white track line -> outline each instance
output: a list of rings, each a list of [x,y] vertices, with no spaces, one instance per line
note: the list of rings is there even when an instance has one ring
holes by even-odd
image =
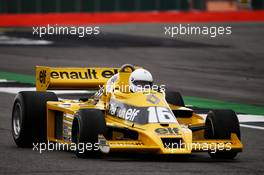
[[[243,127],[255,129],[264,130],[264,127],[257,126],[244,124],[240,124],[241,127]]]
[[[264,116],[258,115],[243,114],[238,114],[239,123],[240,122],[264,122]]]
[[[11,37],[4,35],[0,34],[0,45],[4,44],[5,45],[49,45],[54,43],[52,41],[42,40],[38,40],[26,38]]]
[[[4,79],[0,79],[0,83],[3,82],[8,82],[8,80]]]
[[[243,114],[237,114],[239,122],[241,123],[246,122],[264,122],[264,116],[260,115]],[[240,124],[241,127],[243,127],[255,129],[264,130],[264,127],[252,125],[244,124]],[[208,114],[198,114],[201,116],[205,119],[207,115]]]
[[[237,114],[239,122],[241,123],[246,122],[264,122],[264,116],[260,115],[243,114]],[[198,114],[201,116],[205,119],[207,115],[208,114]]]
[[[0,83],[1,83],[14,82],[15,82],[15,81],[4,79],[0,79]]]

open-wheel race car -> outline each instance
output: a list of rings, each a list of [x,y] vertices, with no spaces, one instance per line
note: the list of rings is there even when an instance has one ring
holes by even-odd
[[[231,110],[210,110],[206,118],[195,113],[192,109],[186,108],[182,96],[177,92],[167,90],[161,87],[154,88],[152,77],[148,71],[142,68],[131,65],[125,65],[120,68],[76,68],[50,67],[36,66],[36,91],[25,91],[19,92],[15,98],[12,115],[12,131],[14,140],[19,147],[31,147],[37,143],[45,143],[49,142],[69,145],[73,144],[77,145],[74,151],[78,157],[86,157],[113,152],[131,152],[155,154],[190,154],[194,152],[208,152],[212,158],[218,158],[231,159],[235,157],[237,153],[242,151],[243,146],[240,140],[240,129],[238,119],[235,112]],[[98,89],[92,96],[82,98],[77,100],[67,99],[58,99],[57,94],[48,90],[93,90]],[[81,149],[80,144],[84,145],[89,144],[89,149]]]

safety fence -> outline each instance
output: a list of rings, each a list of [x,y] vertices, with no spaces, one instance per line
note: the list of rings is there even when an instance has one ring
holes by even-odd
[[[56,13],[67,12],[120,12],[157,11],[169,11],[174,10],[183,11],[187,11],[191,9],[204,10],[206,9],[206,0],[0,0],[0,13],[43,13],[56,12]]]

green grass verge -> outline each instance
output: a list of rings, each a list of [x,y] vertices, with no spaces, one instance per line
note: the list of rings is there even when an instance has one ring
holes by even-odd
[[[35,76],[22,74],[7,72],[0,72],[0,79],[14,80],[15,81],[23,83],[28,83],[35,84]]]
[[[195,97],[184,96],[183,99],[184,97],[185,104],[189,104],[194,106],[197,107],[203,108],[222,109],[231,109],[239,113],[251,114],[258,115],[264,115],[264,107],[261,106],[249,105],[237,103],[223,101],[217,100],[208,99]]]

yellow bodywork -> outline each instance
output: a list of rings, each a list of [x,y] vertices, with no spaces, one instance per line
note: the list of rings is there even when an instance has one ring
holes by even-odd
[[[47,137],[49,141],[71,144],[71,126],[77,110],[84,109],[93,108],[102,110],[105,115],[106,125],[109,127],[124,129],[138,134],[138,139],[127,139],[121,131],[113,131],[111,139],[106,140],[110,148],[110,152],[122,152],[126,151],[141,152],[148,152],[160,154],[190,154],[193,152],[214,150],[216,146],[238,152],[243,150],[243,146],[236,134],[231,134],[231,140],[211,140],[204,138],[204,130],[192,131],[191,127],[205,126],[205,121],[203,117],[194,113],[191,109],[183,107],[171,105],[167,103],[164,97],[164,93],[152,90],[148,92],[141,92],[131,93],[127,87],[128,83],[128,78],[131,72],[130,70],[121,73],[118,68],[58,68],[44,67],[38,66],[36,73],[36,86],[38,91],[45,91],[51,89],[84,89],[95,88],[105,84],[110,77],[116,73],[119,73],[119,79],[114,85],[113,92],[107,92],[104,90],[99,99],[90,98],[86,101],[74,100],[62,100],[55,102],[51,101],[47,102]],[[136,107],[159,107],[171,110],[192,111],[193,113],[191,117],[183,118],[176,118],[176,122],[168,123],[151,123],[141,124],[130,121],[123,118],[114,116],[109,113],[110,104],[111,100],[124,104]],[[61,131],[56,131],[56,120],[59,115],[62,121],[62,125]],[[90,79],[75,79],[77,74],[88,76],[88,72],[92,72]],[[148,95],[152,98],[157,99],[155,103],[150,100],[145,100]],[[166,140],[176,141],[177,144],[171,145]],[[56,132],[61,132],[60,137],[56,136]],[[96,78],[91,76],[96,74]],[[124,86],[126,88],[119,88]]]

